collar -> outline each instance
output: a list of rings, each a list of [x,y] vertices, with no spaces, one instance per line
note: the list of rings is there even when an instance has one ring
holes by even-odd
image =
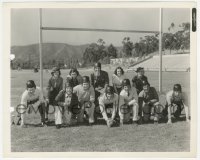
[[[66,97],[72,97],[72,94],[70,94],[70,95],[66,93],[65,96]]]

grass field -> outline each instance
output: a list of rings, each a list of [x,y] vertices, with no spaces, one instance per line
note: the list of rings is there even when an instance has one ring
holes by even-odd
[[[169,151],[174,152],[180,152],[189,151],[190,145],[190,125],[184,121],[184,116],[181,120],[170,125],[163,123],[155,125],[153,124],[145,124],[137,126],[132,126],[131,124],[127,124],[122,127],[107,128],[104,122],[99,120],[99,123],[91,127],[87,126],[78,126],[67,128],[62,128],[58,131],[52,124],[52,126],[42,128],[37,125],[40,121],[40,117],[39,114],[32,114],[27,118],[28,128],[22,129],[18,126],[11,125],[11,150],[14,152],[38,152],[36,151],[45,152],[60,152],[83,151],[100,151],[111,152],[120,151],[141,152],[145,151],[152,152],[165,152]],[[25,70],[23,71],[11,71],[11,106],[14,107],[19,104],[21,95],[25,89],[26,80],[33,79],[39,86],[39,73],[35,73],[31,70]],[[189,89],[190,83],[189,79],[190,75],[188,72],[163,72],[163,93],[160,93],[161,103],[165,104],[164,95],[170,88],[171,90],[174,83],[181,83],[183,90],[189,94]],[[158,72],[147,72],[146,74],[148,77],[150,84],[158,90]],[[88,70],[80,69],[80,75],[90,75],[93,69],[86,69]],[[46,87],[48,79],[50,78],[50,73],[44,72],[44,87]],[[69,71],[70,70],[62,70],[62,77],[65,79]],[[108,71],[110,76],[111,76],[114,70],[113,68],[107,68],[104,70]],[[131,80],[135,73],[133,72],[125,73]],[[54,116],[55,115],[50,115],[50,119],[53,125]]]

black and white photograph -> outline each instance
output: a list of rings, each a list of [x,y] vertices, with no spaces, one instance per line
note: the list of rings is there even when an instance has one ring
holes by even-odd
[[[196,123],[195,111],[197,107],[191,97],[195,98],[196,94],[192,88],[197,84],[191,73],[196,71],[196,67],[191,59],[196,55],[196,51],[191,49],[193,33],[195,35],[196,20],[192,19],[197,14],[192,12],[195,7],[195,3],[181,7],[181,3],[173,7],[162,5],[150,5],[135,7],[133,1],[128,7],[110,6],[94,7],[82,7],[74,5],[73,7],[59,5],[59,7],[38,6],[10,7],[9,13],[10,17],[9,69],[10,75],[10,99],[8,128],[10,132],[10,153],[47,152],[84,152],[114,152],[135,153],[139,152],[143,154],[150,152],[167,153],[193,153],[195,146],[191,139],[195,138],[191,131]]]

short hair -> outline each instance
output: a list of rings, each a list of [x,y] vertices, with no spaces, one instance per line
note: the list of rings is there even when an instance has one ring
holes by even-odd
[[[51,72],[52,77],[57,70],[59,73],[59,77],[61,74],[61,72],[59,67],[53,67],[52,71]]]
[[[79,75],[79,73],[77,69],[76,68],[72,68],[69,73],[70,76],[74,71],[77,75]]]
[[[117,70],[120,69],[122,73],[123,76],[124,72],[124,71],[122,67],[117,67],[114,72],[115,75],[117,75]]]

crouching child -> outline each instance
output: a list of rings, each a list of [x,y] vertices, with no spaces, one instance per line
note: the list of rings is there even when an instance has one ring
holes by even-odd
[[[81,109],[78,103],[78,97],[73,92],[73,83],[72,85],[71,81],[67,81],[64,86],[64,89],[60,91],[58,95],[57,95],[55,99],[57,104],[61,110],[62,116],[61,123],[65,125],[63,126],[69,127],[69,126],[74,124],[74,122],[77,122],[78,116],[80,116]],[[56,127],[57,129],[61,128],[61,124],[57,124]]]
[[[158,123],[158,122],[162,117],[162,113],[164,108],[162,106],[159,102],[159,98],[157,93],[154,87],[150,87],[150,85],[147,81],[143,81],[143,89],[139,94],[138,103],[139,101],[139,115],[142,116],[143,114],[143,120],[146,122],[150,121],[148,120],[152,120],[155,122],[153,123]]]
[[[99,106],[103,117],[106,122],[108,127],[111,127],[114,123],[114,119],[116,115],[118,104],[118,96],[115,92],[114,94],[114,88],[111,86],[107,86],[105,90],[105,93],[100,96],[99,101]],[[110,113],[110,117],[109,115]]]
[[[94,89],[90,84],[90,80],[88,76],[83,76],[82,84],[78,85],[73,88],[73,92],[77,95],[78,99],[79,105],[81,108],[80,116],[78,117],[78,121],[81,123],[85,122],[84,121],[84,116],[85,114],[85,118],[90,122],[88,123],[91,127],[93,125],[94,121],[94,112],[95,104],[94,106],[95,97],[95,93]]]
[[[182,88],[180,84],[175,84],[173,88],[173,90],[169,91],[166,96],[166,100],[167,100],[166,106],[168,113],[168,122],[166,123],[171,124],[172,122],[172,116],[173,114],[174,118],[179,118],[183,109],[185,109],[186,119],[187,122],[189,122],[189,107],[185,104],[188,103],[187,95],[183,92],[182,93]]]
[[[133,124],[136,124],[139,118],[138,113],[138,97],[137,92],[135,87],[131,87],[130,80],[128,79],[124,79],[122,82],[122,91],[120,93],[119,110],[120,121],[120,125],[122,126],[124,122],[129,122],[131,119],[131,112],[133,116],[132,119]]]
[[[22,128],[26,128],[27,126],[25,120],[27,115],[31,113],[32,113],[33,109],[36,114],[38,109],[40,114],[41,120],[41,125],[42,127],[45,126],[45,109],[46,105],[42,92],[39,87],[36,87],[35,82],[32,80],[28,80],[26,84],[26,89],[23,93],[21,99],[21,103],[20,105],[25,107],[22,109],[25,109],[23,113],[20,112],[20,106],[18,105],[17,111],[20,115],[21,122],[21,126]]]

